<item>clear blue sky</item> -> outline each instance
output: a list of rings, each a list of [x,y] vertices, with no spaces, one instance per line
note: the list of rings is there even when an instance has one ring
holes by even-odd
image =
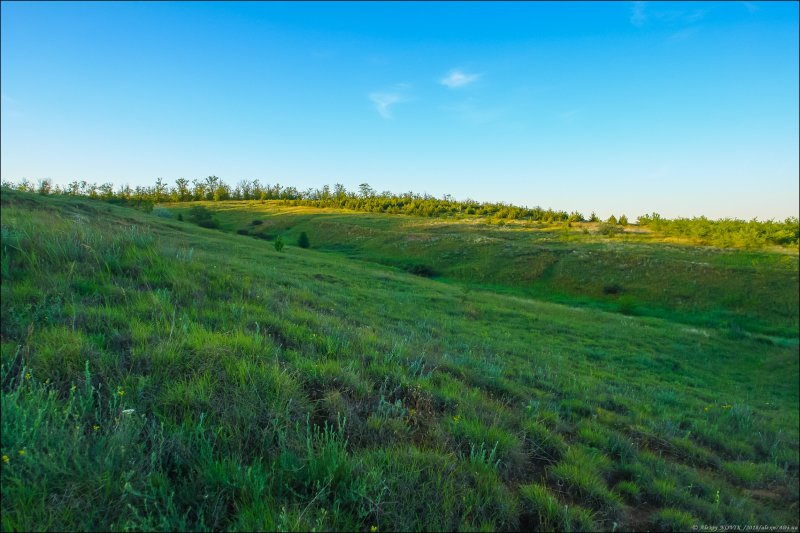
[[[377,190],[408,191],[577,211],[634,216],[654,211],[670,217],[685,216],[784,218],[798,215],[798,3],[729,2],[509,3],[88,3],[2,2],[2,100],[0,172],[3,180],[48,178],[62,184],[74,179],[135,185],[217,175],[231,185],[244,178],[305,188],[340,182],[352,190],[365,181]]]

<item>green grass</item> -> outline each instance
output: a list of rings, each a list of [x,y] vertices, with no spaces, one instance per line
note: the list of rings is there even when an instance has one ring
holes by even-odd
[[[775,247],[774,251],[694,246],[672,239],[659,238],[645,228],[631,229],[613,238],[602,235],[594,223],[555,224],[512,222],[499,226],[474,219],[459,220],[390,215],[296,206],[289,201],[233,201],[225,202],[195,202],[215,211],[223,231],[247,230],[250,236],[272,239],[279,235],[294,243],[302,232],[307,233],[313,248],[390,266],[463,286],[634,315],[653,316],[719,330],[732,335],[757,334],[767,342],[797,342],[798,322],[796,290],[798,283],[798,258],[796,250]],[[171,211],[189,213],[188,204],[168,204]],[[702,328],[695,333],[701,335],[709,333]],[[253,227],[253,219],[264,221]],[[606,292],[613,286],[617,292]]]
[[[529,530],[674,530],[697,524],[798,524],[798,346],[783,335],[796,330],[797,257],[782,253],[726,251],[633,240],[598,241],[596,235],[556,241],[540,228],[453,227],[428,223],[413,230],[414,218],[309,211],[265,204],[213,203],[222,230],[92,201],[2,191],[2,266],[0,358],[2,365],[2,529],[7,530]],[[627,315],[602,298],[602,284],[616,281],[638,301]],[[526,256],[533,270],[546,252],[555,258],[528,287],[513,284]],[[564,289],[589,264],[599,279],[577,296]],[[284,237],[287,246],[279,254],[270,242],[234,232],[246,227]],[[458,274],[460,248],[466,265],[481,266],[494,280]],[[433,279],[405,272],[401,264],[427,264],[442,274]],[[651,262],[621,279],[614,260]],[[673,271],[666,267],[699,257],[712,266]],[[310,250],[295,246],[300,230],[309,233]],[[693,304],[685,308],[671,299],[682,290]],[[509,235],[483,252],[481,238],[498,238]],[[598,261],[570,262],[590,251]]]

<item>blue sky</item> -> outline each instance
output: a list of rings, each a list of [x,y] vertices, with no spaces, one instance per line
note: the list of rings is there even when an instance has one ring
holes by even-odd
[[[352,190],[365,181],[378,190],[411,191],[473,199],[633,217],[654,211],[666,215],[778,219],[798,215],[798,76],[798,3],[733,2],[497,3],[150,3],[86,3],[2,2],[0,169],[3,180],[48,178],[62,184],[74,179],[135,185],[217,175],[231,185],[244,178],[305,188],[340,182]]]

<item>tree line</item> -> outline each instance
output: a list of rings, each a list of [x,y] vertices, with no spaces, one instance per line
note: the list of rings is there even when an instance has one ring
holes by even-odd
[[[12,182],[4,182],[2,187],[46,195],[78,196],[131,206],[150,211],[155,204],[171,202],[185,202],[239,200],[252,201],[282,200],[297,205],[338,208],[365,212],[409,215],[442,218],[482,218],[502,222],[508,220],[551,223],[602,222],[593,212],[588,218],[579,212],[519,206],[501,202],[479,202],[471,199],[455,200],[449,194],[439,198],[426,194],[408,192],[397,194],[388,191],[378,192],[366,183],[360,184],[357,191],[349,191],[340,183],[302,190],[289,186],[263,184],[258,180],[241,180],[233,187],[215,175],[204,179],[177,179],[171,186],[159,177],[153,186],[124,186],[116,187],[111,183],[98,184],[75,180],[64,186],[54,185],[48,180]],[[711,220],[705,217],[666,219],[655,213],[638,217],[637,224],[661,235],[679,237],[698,243],[725,246],[761,246],[766,245],[797,246],[800,241],[800,225],[796,216],[780,221],[767,221],[732,219]],[[622,231],[607,231],[611,227],[630,225],[624,213],[618,218],[612,214],[602,225],[607,235]]]

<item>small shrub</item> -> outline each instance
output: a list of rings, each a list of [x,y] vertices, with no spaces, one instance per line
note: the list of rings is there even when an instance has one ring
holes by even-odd
[[[238,229],[236,233],[240,235],[249,235],[249,230],[246,228],[241,228],[243,229]]]
[[[610,236],[617,234],[623,233],[623,228],[619,226],[616,221],[612,222],[611,221],[599,224],[598,228],[598,232],[603,235]]]
[[[161,207],[157,207],[153,209],[151,213],[156,216],[163,218],[172,218],[172,214],[168,209]]]
[[[302,248],[308,248],[310,247],[310,243],[309,238],[306,232],[302,232],[299,236],[298,241],[298,246]]]
[[[203,206],[194,206],[190,208],[189,213],[190,220],[202,227],[215,229],[219,227],[219,221],[213,216],[214,212]]]
[[[284,246],[284,242],[282,237],[278,235],[275,239],[274,244],[275,249],[277,252],[281,252]]]
[[[212,218],[210,219],[206,219],[198,221],[197,224],[202,227],[207,228],[214,229],[219,228],[219,222],[216,218]]]
[[[434,277],[436,274],[435,270],[431,267],[423,264],[414,264],[407,268],[407,271],[412,274],[424,277]]]
[[[616,295],[622,292],[622,288],[619,284],[613,283],[614,284],[603,285],[603,295]]]
[[[213,212],[203,206],[192,206],[189,210],[189,216],[190,220],[196,222],[200,220],[209,219],[213,217]]]
[[[178,213],[177,218],[178,221],[182,221],[184,220],[183,215],[182,213]]]
[[[252,226],[255,226],[263,224],[263,220],[253,220],[251,223]]]

